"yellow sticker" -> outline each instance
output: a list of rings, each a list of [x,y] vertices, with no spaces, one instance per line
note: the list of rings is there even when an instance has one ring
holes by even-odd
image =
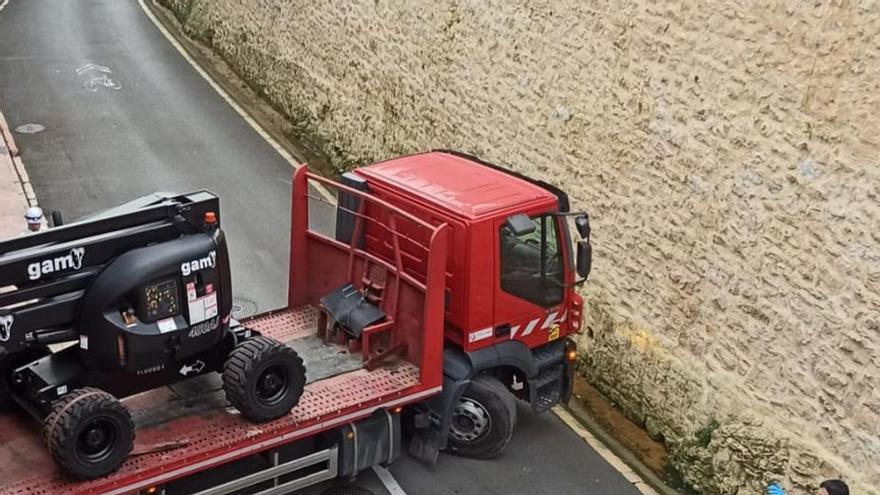
[[[551,328],[549,332],[548,341],[550,341],[555,340],[559,338],[560,330],[560,326],[557,324]]]

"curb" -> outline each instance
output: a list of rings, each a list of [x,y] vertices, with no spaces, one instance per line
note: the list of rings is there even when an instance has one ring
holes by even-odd
[[[593,431],[588,429],[581,418],[575,416],[570,408],[563,406],[556,406],[552,410],[556,416],[583,440],[601,457],[618,472],[643,495],[661,495],[639,473],[623,460],[619,454],[595,435]]]
[[[20,151],[13,138],[12,132],[1,110],[0,112],[0,144],[4,144],[12,160],[18,181],[22,188],[29,207],[34,207],[39,205],[32,185],[20,155]]]
[[[567,406],[555,406],[552,411],[577,434],[623,475],[630,482],[645,495],[681,495],[681,493],[669,486],[649,468],[632,452],[615,439],[596,422],[585,409],[572,399]]]

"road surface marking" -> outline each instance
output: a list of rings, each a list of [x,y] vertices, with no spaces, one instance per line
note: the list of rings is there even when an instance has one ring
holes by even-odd
[[[612,452],[565,409],[559,406],[555,406],[552,410],[563,422],[579,436],[595,451],[637,489],[644,495],[660,495],[651,487],[644,480],[616,455]]]
[[[1,11],[6,7],[9,2],[9,0],[0,0],[0,11]]]
[[[77,75],[82,75],[87,72],[92,71],[96,71],[111,74],[112,70],[108,67],[92,63],[88,63],[79,67],[75,71]]]
[[[406,495],[406,493],[394,478],[392,474],[384,467],[376,465],[372,467],[372,468],[390,495]]]

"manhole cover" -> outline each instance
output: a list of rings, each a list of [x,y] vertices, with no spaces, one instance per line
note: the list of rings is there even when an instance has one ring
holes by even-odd
[[[16,132],[24,134],[35,134],[43,131],[45,128],[43,125],[35,123],[26,123],[28,124],[23,124],[16,127],[15,130]]]
[[[258,309],[256,303],[247,299],[239,297],[233,297],[232,313],[232,317],[238,320],[255,315]]]

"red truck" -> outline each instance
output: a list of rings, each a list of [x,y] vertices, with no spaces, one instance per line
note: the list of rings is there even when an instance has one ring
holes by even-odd
[[[590,226],[587,214],[570,212],[567,194],[556,188],[456,152],[439,151],[391,159],[344,174],[340,183],[309,173],[305,165],[294,172],[293,181],[288,307],[242,320],[240,325],[290,345],[306,362],[307,385],[300,401],[288,416],[258,425],[242,419],[223,397],[214,374],[205,374],[173,386],[141,393],[124,400],[138,430],[134,451],[120,469],[106,477],[84,482],[71,481],[59,473],[32,422],[20,414],[0,415],[0,493],[222,494],[227,493],[283,494],[336,477],[352,477],[369,466],[392,463],[401,451],[402,428],[410,432],[410,453],[432,462],[441,450],[484,459],[498,455],[509,442],[516,424],[516,398],[530,403],[537,413],[570,399],[576,346],[568,336],[580,330],[582,300],[573,289],[587,279],[591,266]],[[99,215],[103,226],[134,211],[145,220],[150,219],[142,203]],[[179,372],[198,376],[203,370],[187,366]],[[579,239],[573,243],[568,223],[573,224]],[[0,252],[0,265],[14,254]],[[76,233],[76,223],[64,231]]]

